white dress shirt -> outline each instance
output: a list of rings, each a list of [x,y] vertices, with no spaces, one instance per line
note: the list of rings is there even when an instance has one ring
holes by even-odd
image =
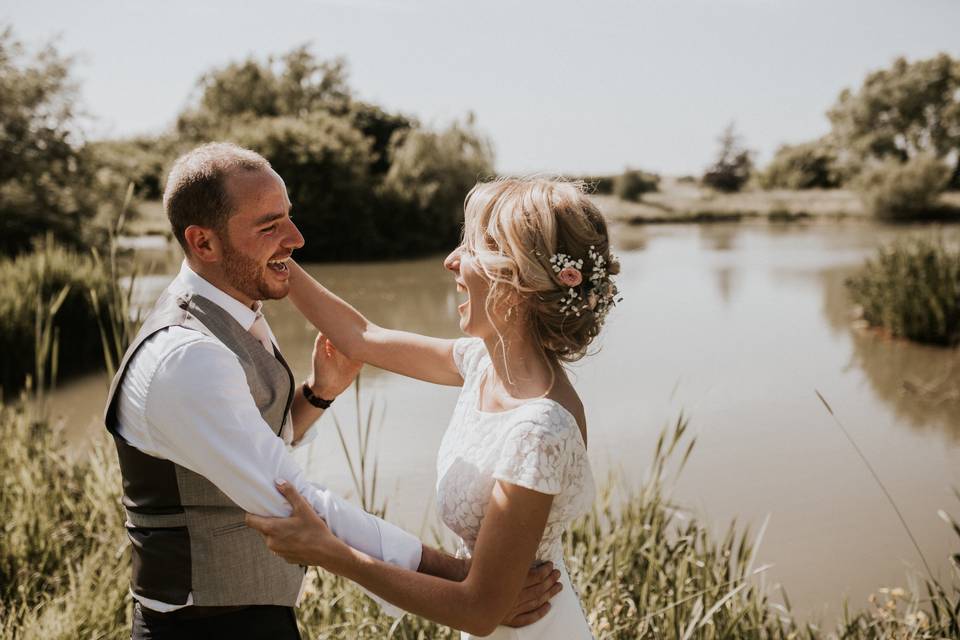
[[[326,521],[332,532],[346,543],[374,557],[414,571],[420,566],[422,546],[418,538],[391,524],[365,512],[328,491],[310,483],[285,446],[293,437],[292,420],[287,415],[279,438],[262,417],[250,393],[247,379],[237,356],[218,339],[176,325],[160,331],[145,341],[130,362],[117,399],[117,432],[127,443],[154,457],[170,460],[207,478],[245,511],[264,516],[285,517],[292,509],[274,485],[280,478],[292,484]],[[174,294],[196,293],[219,305],[249,331],[260,308],[253,310],[200,277],[185,262],[170,288]],[[136,596],[142,605],[157,611],[170,611],[193,603],[192,593],[184,606],[160,602]]]

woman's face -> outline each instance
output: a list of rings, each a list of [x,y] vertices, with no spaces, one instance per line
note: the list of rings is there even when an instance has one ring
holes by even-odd
[[[467,300],[458,306],[461,330],[466,334],[471,336],[484,338],[497,334],[486,310],[486,303],[490,288],[490,282],[483,272],[476,256],[462,243],[445,258],[444,266],[454,274],[458,292],[466,294]]]

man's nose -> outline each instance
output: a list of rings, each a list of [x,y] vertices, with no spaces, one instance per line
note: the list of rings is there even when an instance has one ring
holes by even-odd
[[[289,226],[287,234],[284,240],[284,246],[291,249],[298,249],[304,246],[305,242],[303,237],[299,230],[292,220],[289,220]]]

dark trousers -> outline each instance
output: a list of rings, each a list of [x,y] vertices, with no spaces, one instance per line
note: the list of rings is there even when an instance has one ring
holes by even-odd
[[[220,638],[243,640],[301,640],[293,608],[288,607],[259,605],[239,608],[207,608],[189,607],[169,613],[160,613],[142,608],[138,602],[134,610],[131,640],[214,640]]]

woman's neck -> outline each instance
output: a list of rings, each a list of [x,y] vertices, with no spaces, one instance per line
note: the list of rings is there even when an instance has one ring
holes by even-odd
[[[487,377],[487,390],[493,392],[497,399],[508,400],[525,400],[546,396],[554,385],[557,374],[547,357],[532,336],[513,330],[508,330],[499,336],[495,334],[484,339],[486,347],[491,359],[493,371]]]

